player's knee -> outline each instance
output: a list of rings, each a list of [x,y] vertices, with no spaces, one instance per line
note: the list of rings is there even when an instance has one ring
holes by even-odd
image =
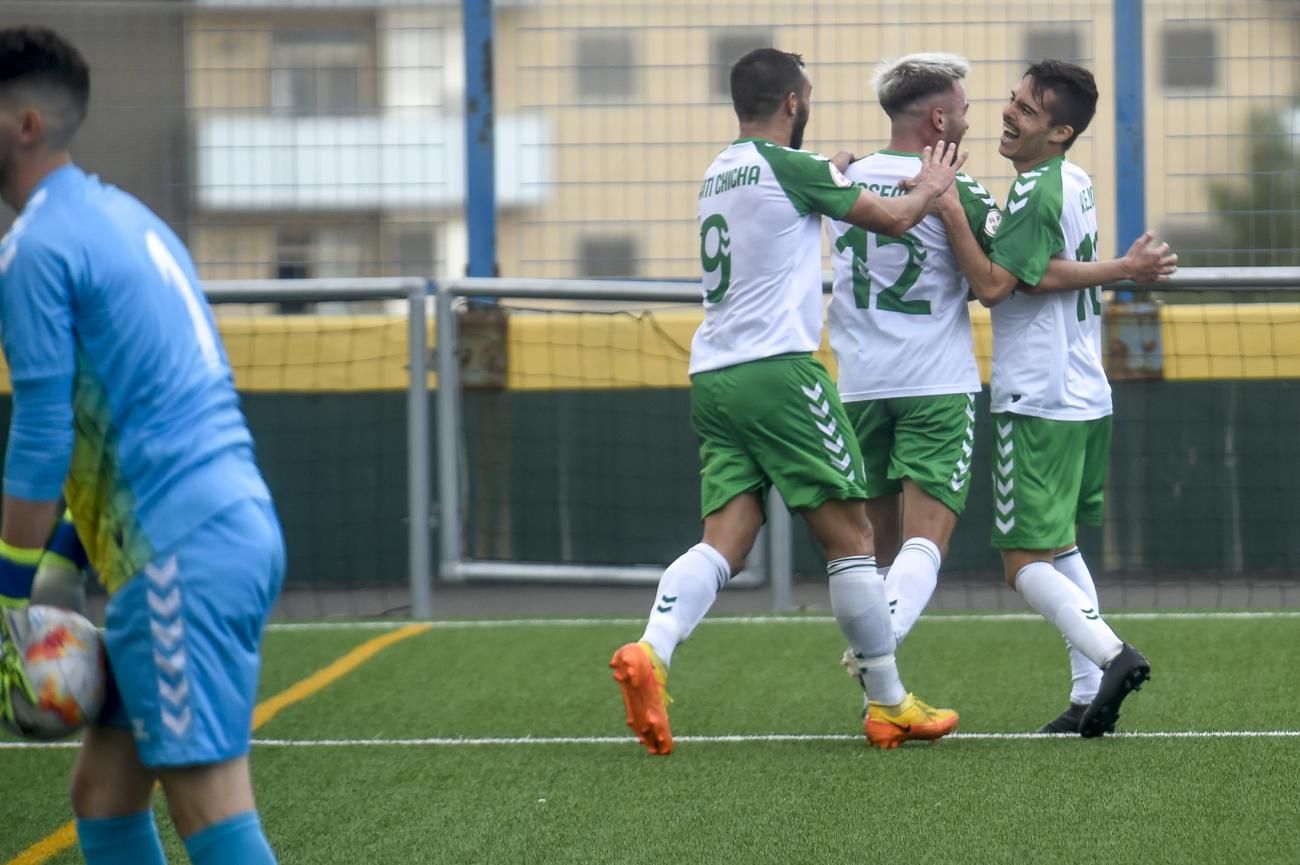
[[[1003,559],[1004,575],[1004,579],[1006,583],[1012,590],[1016,590],[1016,582],[1019,571],[1025,563],[1015,556],[1004,554]]]
[[[126,816],[144,811],[150,807],[151,784],[136,785],[117,777],[115,773],[103,771],[83,761],[79,761],[72,774],[69,785],[69,795],[74,814],[81,819],[104,819]]]
[[[874,541],[872,527],[865,517],[858,519],[851,512],[845,512],[844,518],[825,527],[819,539],[828,559],[871,554],[874,549]]]
[[[742,552],[733,552],[725,554],[732,577],[744,569],[750,550],[747,549]]]
[[[69,784],[69,797],[75,815],[79,818],[90,818],[99,816],[95,813],[96,786],[93,779],[79,763],[73,770]]]
[[[702,542],[718,552],[727,562],[732,576],[740,572],[744,567],[754,544],[755,538],[744,533],[723,532],[717,531],[715,526],[713,531],[706,529]]]
[[[170,815],[179,834],[184,838],[237,814],[255,809],[252,787],[246,758],[238,758],[225,763],[160,772],[160,781],[166,797]]]
[[[69,795],[74,812],[78,818],[99,819],[130,815],[147,809],[151,803],[154,777],[152,772],[141,764],[129,731],[104,727],[89,727],[70,780]]]

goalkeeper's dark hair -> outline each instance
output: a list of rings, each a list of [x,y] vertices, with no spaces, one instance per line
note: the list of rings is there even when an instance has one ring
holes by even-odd
[[[1062,150],[1068,150],[1075,140],[1086,130],[1095,114],[1098,97],[1098,91],[1093,74],[1083,67],[1063,61],[1050,59],[1031,64],[1025,74],[1032,80],[1031,90],[1037,100],[1045,107],[1052,125],[1070,125],[1074,133],[1063,143]],[[1051,106],[1047,104],[1046,95],[1049,91],[1053,96]]]
[[[40,103],[46,115],[48,143],[53,148],[65,148],[86,116],[89,102],[90,84],[89,68],[78,49],[54,31],[41,27],[24,26],[0,29],[0,94],[6,97],[16,94]]]
[[[732,66],[730,76],[730,92],[737,117],[742,122],[759,121],[770,117],[778,110],[788,94],[800,92],[804,85],[803,61],[800,55],[771,48],[760,48],[747,53]]]

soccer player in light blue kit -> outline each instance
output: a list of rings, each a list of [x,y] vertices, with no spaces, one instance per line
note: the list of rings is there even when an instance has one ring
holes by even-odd
[[[11,608],[21,604],[65,498],[84,549],[110,595],[104,636],[114,685],[103,717],[86,732],[71,784],[80,846],[89,865],[158,865],[165,861],[151,809],[154,781],[161,782],[174,823],[196,865],[274,863],[255,808],[247,758],[263,626],[282,584],[284,553],[281,532],[233,386],[232,375],[189,254],[174,233],[139,201],[72,165],[67,148],[88,107],[89,72],[77,49],[47,29],[0,29],[0,197],[20,214],[0,245],[0,336],[13,381],[13,413],[5,468],[0,553],[0,593]],[[0,681],[14,678],[11,653],[0,653]],[[9,708],[9,687],[0,689],[0,712]]]

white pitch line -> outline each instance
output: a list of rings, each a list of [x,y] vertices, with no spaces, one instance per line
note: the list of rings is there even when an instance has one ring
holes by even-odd
[[[376,746],[429,747],[541,745],[616,745],[639,744],[635,737],[436,737],[412,739],[302,740],[258,739],[253,744],[266,747],[372,747]],[[862,735],[834,734],[736,734],[715,736],[693,735],[674,736],[674,741],[681,743],[720,744],[745,743],[860,742]],[[1129,732],[1112,734],[1106,738],[1143,739],[1282,738],[1300,738],[1300,730],[1273,730],[1269,731],[1207,731]],[[1069,737],[1035,733],[954,733],[944,738],[959,740],[1058,740]]]
[[[492,629],[514,627],[539,627],[612,626],[627,627],[642,626],[645,620],[640,618],[523,618],[518,619],[468,620],[440,620],[426,622],[434,630]],[[1250,620],[1269,619],[1300,619],[1300,610],[1273,610],[1265,611],[1143,612],[1106,614],[1107,620],[1150,621]],[[392,629],[411,624],[412,620],[388,621],[271,623],[268,631],[277,632],[351,630],[379,630]],[[1041,616],[1032,613],[960,614],[923,615],[920,621],[938,623],[1035,622],[1044,621]],[[702,625],[801,624],[827,624],[835,622],[832,616],[758,616],[724,617],[703,620]]]
[[[370,747],[468,747],[535,745],[638,745],[636,738],[621,736],[562,737],[529,737],[442,737],[387,739],[253,739],[253,745],[260,747],[303,748]],[[856,742],[863,738],[859,735],[835,734],[776,734],[742,735],[684,735],[675,737],[675,742],[705,744],[835,742]],[[1218,731],[1151,731],[1114,733],[1104,737],[1112,739],[1217,739],[1246,738],[1251,739],[1300,738],[1300,730],[1271,730],[1255,731],[1222,730]],[[1067,741],[1074,737],[1036,733],[956,733],[946,736],[947,740],[984,741],[1018,741],[1022,740]],[[0,750],[54,750],[79,748],[80,742],[0,742]]]

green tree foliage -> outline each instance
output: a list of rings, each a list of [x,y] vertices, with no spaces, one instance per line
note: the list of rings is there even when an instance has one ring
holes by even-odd
[[[1300,127],[1300,102],[1290,111],[1260,111],[1253,114],[1248,123],[1248,155],[1244,170],[1246,177],[1211,182],[1210,193],[1217,231],[1214,242],[1181,256],[1184,264],[1227,266],[1300,266]]]

